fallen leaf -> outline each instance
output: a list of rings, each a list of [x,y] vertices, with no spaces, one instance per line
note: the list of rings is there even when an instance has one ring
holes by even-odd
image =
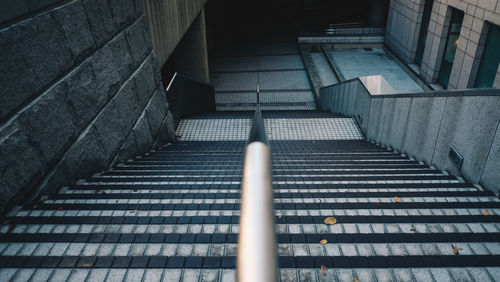
[[[354,277],[353,281],[355,282],[359,282],[360,281],[356,278],[358,277]]]
[[[455,255],[459,255],[459,250],[461,250],[463,249],[456,246],[453,246],[452,244],[453,252]]]
[[[65,208],[62,207],[58,207],[57,210],[63,210]]]
[[[410,229],[410,231],[416,231],[416,227],[412,226]]]
[[[336,223],[337,223],[337,219],[334,217],[328,217],[324,219],[324,223],[328,225],[332,225]]]
[[[329,242],[325,239],[323,239],[319,242],[322,244],[325,244]]]
[[[7,233],[10,233],[15,229],[16,225],[17,224],[10,224],[7,230]]]
[[[399,197],[395,196],[394,199],[395,202],[400,203],[401,203],[401,199]]]
[[[132,210],[128,213],[133,213],[137,212],[137,210]]]
[[[119,203],[119,200],[116,200],[116,203]]]
[[[8,224],[10,221],[11,220],[7,220],[3,222],[4,225]]]
[[[149,190],[150,194],[152,191],[153,190]]]
[[[381,204],[379,203],[375,203],[376,207],[381,208]]]
[[[487,210],[483,210],[482,213],[483,215],[487,216],[491,215],[489,211]]]
[[[135,189],[134,188],[133,192],[137,192],[139,190]]]
[[[327,270],[326,266],[325,265],[321,265],[321,271],[324,276],[326,276]]]

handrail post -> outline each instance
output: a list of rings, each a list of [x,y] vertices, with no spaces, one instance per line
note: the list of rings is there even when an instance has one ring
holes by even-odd
[[[258,83],[256,86],[257,102],[257,104],[260,104],[260,88]]]

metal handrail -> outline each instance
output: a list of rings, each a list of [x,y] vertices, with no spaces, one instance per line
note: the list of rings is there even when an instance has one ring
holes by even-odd
[[[238,254],[237,261],[237,275],[238,281],[247,282],[277,281],[277,257],[275,232],[272,182],[271,155],[268,141],[263,122],[259,101],[257,100],[256,110],[246,149],[242,183],[241,209],[240,222]]]

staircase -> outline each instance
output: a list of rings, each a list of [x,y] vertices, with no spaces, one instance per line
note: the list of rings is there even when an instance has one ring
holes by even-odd
[[[335,115],[311,111],[301,112],[264,112],[264,119],[271,146],[273,165],[273,182],[279,262],[279,279],[286,281],[500,281],[500,200],[491,193],[479,190],[462,180],[399,153],[364,140],[353,120]],[[12,211],[2,222],[0,229],[0,281],[233,281],[235,276],[243,154],[251,120],[250,114],[229,112],[210,114],[182,120],[177,131],[178,141],[165,146],[61,190],[59,194]],[[335,217],[336,224],[324,224],[327,217]]]

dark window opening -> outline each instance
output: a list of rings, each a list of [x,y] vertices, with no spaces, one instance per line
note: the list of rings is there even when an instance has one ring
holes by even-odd
[[[497,72],[500,60],[500,27],[492,24],[490,24],[488,33],[481,60],[474,87],[479,88],[492,88]]]
[[[445,48],[443,58],[442,60],[438,77],[438,81],[447,89],[451,72],[456,51],[459,41],[460,32],[464,14],[461,10],[452,9],[452,14],[449,27]]]
[[[431,14],[432,10],[433,0],[426,0],[425,3],[424,8],[421,25],[417,47],[416,53],[415,62],[417,65],[421,66],[423,58],[423,55],[425,47],[428,30]]]

